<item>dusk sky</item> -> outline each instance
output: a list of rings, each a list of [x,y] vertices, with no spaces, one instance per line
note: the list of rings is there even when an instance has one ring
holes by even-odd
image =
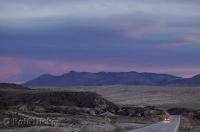
[[[100,71],[130,71],[147,72],[166,73],[184,77],[190,77],[196,74],[200,74],[200,0],[0,0],[0,82],[23,82],[34,78],[42,74],[47,73],[58,75],[68,72],[72,70],[79,71],[99,72]]]

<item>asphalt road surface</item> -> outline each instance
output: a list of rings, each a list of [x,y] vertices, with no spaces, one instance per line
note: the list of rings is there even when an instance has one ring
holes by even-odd
[[[177,116],[174,115],[170,117],[170,121],[164,121],[154,124],[153,124],[149,126],[133,130],[127,131],[130,132],[178,132],[178,130],[180,122],[180,116],[177,115]]]

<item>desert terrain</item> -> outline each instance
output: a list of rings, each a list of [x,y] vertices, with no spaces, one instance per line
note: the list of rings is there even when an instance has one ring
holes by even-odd
[[[122,85],[100,86],[79,86],[57,87],[23,87],[4,84],[6,87],[2,87],[0,97],[1,98],[0,105],[1,127],[0,132],[57,132],[124,132],[141,128],[157,123],[167,118],[171,114],[180,115],[180,123],[179,132],[185,132],[190,131],[195,132],[199,130],[200,120],[200,111],[199,113],[200,105],[200,88],[198,87],[151,86],[132,86]]]
[[[59,90],[86,91],[90,91],[95,92],[101,95],[107,99],[117,104],[121,105],[142,106],[154,106],[167,109],[172,108],[183,108],[196,109],[200,109],[200,87],[186,87],[180,86],[182,87],[170,86],[139,86],[119,85],[113,85],[109,86],[85,86],[53,87],[33,87],[36,89],[44,89]]]
[[[154,106],[162,109],[167,110],[173,114],[181,114],[181,121],[179,129],[180,132],[189,132],[187,131],[195,132],[199,132],[200,130],[200,120],[195,118],[193,118],[193,111],[199,115],[200,105],[200,87],[168,86],[139,86],[119,85],[114,85],[110,86],[81,86],[65,87],[49,88],[53,90],[56,89],[65,90],[86,91],[90,91],[95,92],[101,95],[107,99],[113,102],[122,106],[132,106],[139,107],[150,106]],[[45,87],[42,88],[46,89]]]

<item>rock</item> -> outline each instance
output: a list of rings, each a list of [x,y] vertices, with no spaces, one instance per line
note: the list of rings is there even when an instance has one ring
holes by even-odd
[[[116,115],[110,112],[106,112],[99,115],[106,117],[111,117],[116,116]]]
[[[159,109],[154,108],[156,107],[122,107],[118,112],[119,115],[134,117],[141,117],[153,119],[156,118],[154,119],[164,120],[164,119],[169,117],[169,115],[166,111]]]

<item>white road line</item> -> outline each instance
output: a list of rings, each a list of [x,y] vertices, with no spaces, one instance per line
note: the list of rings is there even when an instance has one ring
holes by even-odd
[[[180,116],[179,116],[177,125],[174,132],[178,132],[179,127],[180,123]]]

